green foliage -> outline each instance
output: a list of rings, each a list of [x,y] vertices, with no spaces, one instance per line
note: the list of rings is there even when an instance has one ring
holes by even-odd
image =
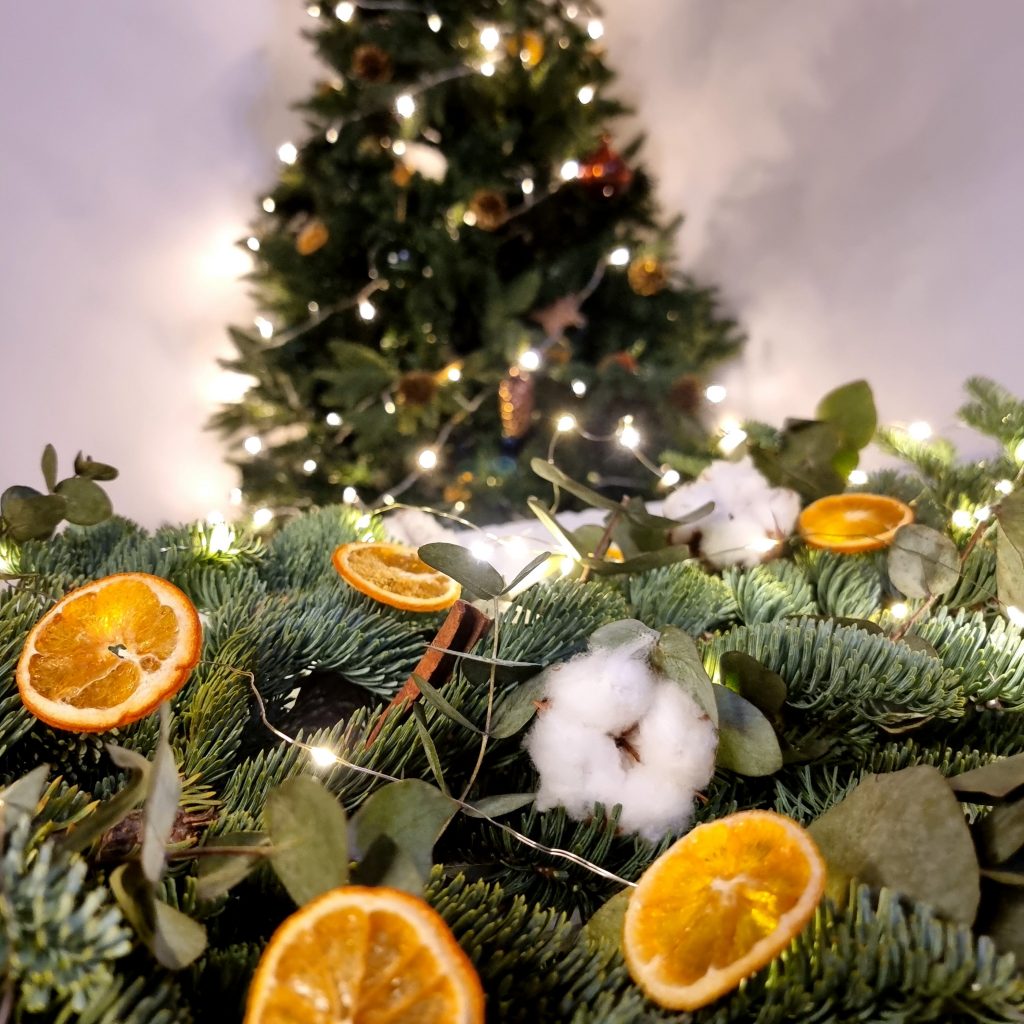
[[[794,563],[776,561],[748,569],[729,568],[723,574],[723,578],[732,592],[739,620],[749,625],[761,622],[770,622],[785,617],[809,613],[815,610],[813,589],[799,566]]]
[[[659,630],[668,625],[674,625],[693,635],[698,635],[727,621],[735,612],[735,603],[730,587],[717,577],[711,576],[695,565],[680,564],[666,567],[630,577],[628,581],[628,598],[636,616],[648,625]]]

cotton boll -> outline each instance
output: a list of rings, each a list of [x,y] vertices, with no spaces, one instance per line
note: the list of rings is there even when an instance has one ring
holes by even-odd
[[[436,517],[418,509],[401,509],[386,517],[385,526],[388,534],[397,541],[416,547],[435,542],[459,543],[460,538],[456,532],[442,526]]]
[[[659,771],[639,766],[628,774],[620,800],[622,805],[619,824],[624,831],[637,833],[651,842],[657,842],[666,835],[681,832],[692,818],[694,791],[667,778]]]
[[[779,536],[786,537],[792,533],[799,516],[800,508],[800,497],[796,492],[786,488],[772,488],[769,493],[768,506],[769,514],[776,528],[773,532],[777,532]]]
[[[765,556],[765,552],[750,546],[767,535],[764,526],[755,518],[746,516],[729,519],[711,524],[702,535],[700,547],[701,556],[708,562],[719,568],[736,565],[746,567],[750,567],[761,562]]]
[[[715,500],[715,493],[710,484],[699,479],[687,484],[674,491],[665,498],[662,512],[665,517],[673,519],[681,519],[700,508]],[[694,534],[700,531],[714,513],[693,522],[673,529],[672,538],[674,543],[687,543]]]
[[[663,679],[657,683],[649,711],[637,728],[632,744],[644,765],[692,792],[703,788],[712,778],[717,747],[717,729],[704,710],[676,682]]]

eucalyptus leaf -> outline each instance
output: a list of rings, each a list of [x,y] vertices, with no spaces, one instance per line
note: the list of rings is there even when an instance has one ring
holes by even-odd
[[[822,616],[820,617],[813,617],[825,621],[831,621],[838,625],[856,628],[872,635],[885,635],[885,631],[877,623],[870,620],[852,617],[832,616]]]
[[[779,715],[787,696],[787,687],[783,678],[743,651],[727,651],[721,657],[719,662],[722,684],[740,695],[769,717]]]
[[[936,648],[922,637],[914,633],[909,633],[898,640],[901,644],[916,652],[923,653],[930,657],[937,658],[941,658]]]
[[[529,577],[532,573],[543,565],[553,557],[552,552],[546,551],[538,555],[533,559],[522,569],[516,575],[505,587],[505,594],[512,591]]]
[[[462,808],[465,814],[471,817],[484,818],[482,817],[495,818],[500,817],[529,805],[534,801],[536,794],[532,793],[513,793],[515,794],[496,795],[487,797],[474,801],[472,805],[467,805]]]
[[[116,479],[119,474],[115,467],[95,461],[91,457],[79,452],[74,461],[74,468],[77,475],[96,481],[110,481]]]
[[[1024,887],[1024,873],[1016,871],[993,869],[982,869],[980,873],[982,878],[1004,885],[1016,887]]]
[[[1024,798],[1013,802],[996,806],[976,824],[975,829],[978,841],[977,845],[984,864],[989,867],[1003,864],[1021,851],[1024,846]]]
[[[585,556],[581,561],[595,572],[604,575],[622,575],[645,572],[654,569],[690,560],[692,556],[687,545],[671,545],[658,550],[644,552],[632,558],[627,559],[620,563],[610,562]]]
[[[374,839],[353,870],[352,877],[353,884],[368,886],[385,886],[418,896],[422,894],[424,879],[419,869],[407,851],[402,848],[388,835],[380,834]]]
[[[153,907],[154,913],[152,950],[158,962],[170,970],[183,970],[200,957],[207,947],[207,934],[204,926],[179,910],[159,900],[155,900]]]
[[[468,591],[481,598],[492,599],[502,594],[505,589],[504,580],[494,567],[488,563],[476,558],[468,549],[458,545],[442,542],[434,542],[422,546],[417,550],[421,560],[453,579]]]
[[[678,526],[691,524],[705,518],[713,512],[715,507],[714,502],[708,502],[677,517],[669,519],[644,512],[642,515],[635,515],[632,503],[626,513],[637,525],[655,528],[660,528],[667,524],[666,529],[673,529]]]
[[[1005,605],[1024,610],[1024,491],[1016,490],[1002,500],[996,510],[997,522],[996,551],[997,555],[996,578],[998,598]]]
[[[893,585],[907,597],[926,598],[945,593],[955,585],[960,576],[959,552],[951,539],[934,529],[918,524],[907,524],[897,530],[888,552],[888,573]]]
[[[262,858],[255,854],[226,853],[220,856],[206,855],[199,859],[196,882],[196,897],[202,901],[210,901],[223,895],[247,877],[258,865]],[[265,833],[255,831],[226,832],[203,844],[202,851],[207,852],[222,847],[236,848],[251,847],[255,850],[269,847]]]
[[[346,884],[348,872],[347,822],[344,810],[336,799],[319,781],[308,775],[300,775],[287,779],[268,794],[264,810],[264,816],[268,834],[274,849],[270,863],[292,898],[299,907],[328,890]]]
[[[540,663],[501,659],[486,655],[478,655],[467,652],[458,651],[428,643],[428,649],[435,650],[462,661],[470,661],[486,665],[507,668],[519,668],[536,670],[542,667]]]
[[[419,738],[423,747],[430,768],[440,789],[448,796],[448,788],[444,778],[442,765],[434,743],[426,723],[424,710],[419,703],[412,703],[412,713]]]
[[[621,951],[625,916],[632,890],[626,887],[614,895],[599,907],[586,923],[580,934],[592,944],[610,954]]]
[[[536,713],[536,703],[541,700],[548,680],[547,670],[526,682],[516,686],[497,704],[492,717],[490,736],[495,739],[506,739],[516,734],[528,725]]]
[[[761,777],[773,774],[783,767],[783,756],[777,736],[770,722],[756,706],[726,686],[713,686],[718,715],[718,745],[716,756],[716,765],[749,777]]]
[[[56,488],[58,465],[58,459],[55,447],[51,444],[47,444],[44,449],[41,460],[41,470],[48,491],[52,492]]]
[[[985,797],[1000,799],[1006,798],[1024,784],[1024,753],[1000,758],[990,763],[949,778],[948,781],[954,792],[961,794],[975,802],[988,803]]]
[[[140,859],[144,876],[155,885],[162,876],[165,866],[165,851],[176,817],[181,794],[181,785],[172,749],[169,742],[170,726],[170,711],[166,703],[160,706],[160,733],[149,778],[143,816],[143,833]]]
[[[834,389],[821,399],[816,410],[816,418],[831,423],[839,432],[842,446],[857,451],[870,444],[877,428],[877,413],[872,390],[866,381],[859,380]]]
[[[694,699],[698,705],[717,727],[718,713],[714,686],[705,670],[694,640],[682,630],[673,626],[667,626],[651,653],[651,663],[654,668],[679,683],[686,693]]]
[[[18,821],[34,815],[45,788],[50,766],[44,764],[38,766],[0,791],[0,841],[6,828],[12,827]]]
[[[531,461],[531,467],[535,474],[550,483],[571,494],[590,506],[616,512],[624,511],[623,506],[616,500],[609,498],[574,480],[557,467],[554,463],[547,460],[535,457]]]
[[[606,624],[600,627],[591,634],[588,645],[590,650],[601,649],[629,650],[631,654],[649,653],[659,641],[661,634],[638,619],[621,619]]]
[[[842,491],[847,483],[845,477],[835,470],[833,462],[841,447],[840,434],[833,424],[822,421],[799,421],[787,423],[778,450],[754,446],[751,450],[753,461],[760,472],[774,485],[788,487],[811,500]]]
[[[436,688],[419,675],[413,676],[425,699],[439,710],[444,715],[467,729],[479,735],[483,735],[483,730],[475,725],[445,699]]]
[[[66,500],[66,510],[64,514],[68,521],[78,525],[94,525],[108,519],[113,513],[112,503],[104,490],[93,480],[83,477],[70,477],[57,484],[56,492]]]
[[[62,841],[62,848],[72,852],[80,852],[84,850],[107,831],[122,821],[146,799],[152,765],[146,758],[134,751],[111,744],[106,744],[107,753],[117,766],[131,772],[131,777],[123,789],[114,796],[100,804],[91,814],[75,825]]]
[[[366,851],[379,836],[387,836],[409,857],[419,873],[421,883],[425,880],[431,869],[433,847],[455,813],[457,806],[453,800],[438,789],[420,780],[408,779],[386,785],[372,794],[353,818],[353,829],[359,849]]]
[[[5,490],[0,498],[0,514],[12,538],[18,541],[48,538],[64,518],[67,505],[66,499],[58,494],[43,494],[30,487],[14,486]]]
[[[566,530],[557,520],[547,507],[538,498],[530,496],[527,500],[528,506],[534,514],[556,539],[561,542],[566,549],[575,551],[580,556],[584,556],[588,553],[582,549],[571,531]]]
[[[983,928],[984,934],[990,937],[1000,951],[1014,954],[1020,960],[1024,960],[1024,891],[1018,887],[986,883]]]
[[[969,925],[974,920],[980,897],[979,865],[963,811],[942,775],[933,767],[920,765],[883,775],[868,775],[852,792],[813,823],[809,828],[828,864],[827,892],[836,902],[845,903],[851,878],[875,887],[889,887],[911,899],[931,905],[943,917]]]
[[[142,872],[141,867],[137,862],[126,862],[117,867],[109,874],[109,884],[118,905],[139,939],[148,949],[153,950],[155,915],[155,898],[152,887],[148,882]]]

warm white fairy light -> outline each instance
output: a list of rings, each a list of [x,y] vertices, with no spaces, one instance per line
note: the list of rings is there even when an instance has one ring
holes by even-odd
[[[341,416],[335,412],[330,412],[325,416],[325,421],[329,426],[336,427],[341,425],[343,421]]]
[[[258,251],[260,248],[260,243],[259,239],[251,235],[246,241],[246,246],[252,251]]]
[[[585,395],[587,390],[587,385],[582,379],[574,379],[571,384],[571,388],[573,392],[577,397],[581,397]]]
[[[924,441],[930,438],[933,432],[930,424],[924,421],[913,421],[907,428],[907,433],[913,440],[920,441]]]
[[[738,421],[732,418],[726,418],[720,425],[722,435],[718,442],[718,448],[724,454],[729,455],[738,448],[746,439],[747,435],[740,425]]]
[[[493,545],[483,540],[475,540],[470,543],[469,548],[471,555],[476,559],[480,561],[488,561],[493,557],[494,551]]]
[[[868,475],[865,471],[858,469],[853,469],[848,475],[847,480],[851,485],[858,486],[866,484],[868,480]]]
[[[1004,479],[996,483],[995,488],[996,491],[1001,494],[1006,495],[1011,494],[1014,488],[1012,480]]]
[[[389,399],[384,402],[384,410],[387,415],[393,415],[397,412],[397,407],[394,401]]]
[[[257,436],[253,435],[246,438],[243,444],[244,449],[251,455],[257,455],[262,449],[262,440]]]
[[[310,758],[317,767],[325,768],[341,762],[339,758],[326,747],[318,746],[308,748]]]
[[[594,87],[590,85],[585,85],[578,90],[577,95],[579,102],[584,105],[588,104],[593,100],[595,93]]]
[[[229,503],[234,506],[242,505],[243,497],[242,490],[237,487],[229,489]]]
[[[614,266],[623,266],[629,263],[630,256],[630,252],[628,248],[621,246],[614,249],[609,255],[608,259],[610,264]]]
[[[462,374],[461,368],[456,365],[448,368],[446,375],[448,380],[451,382],[457,382],[461,380]]]
[[[319,305],[316,301],[311,301],[307,303],[307,310],[312,314],[316,314],[319,310]]]
[[[978,522],[984,522],[990,519],[992,514],[992,509],[988,506],[982,506],[974,511],[974,519]]]
[[[463,223],[471,227],[477,223],[477,214],[472,210],[466,210],[463,216]]]
[[[426,471],[430,471],[436,467],[438,463],[438,455],[436,450],[428,447],[421,450],[417,456],[417,463],[420,468]]]
[[[306,7],[306,14],[314,18],[319,18],[321,14],[321,9],[319,5],[313,4]]]
[[[560,175],[564,181],[572,180],[578,177],[580,169],[579,164],[576,160],[567,160],[562,165],[560,169]]]
[[[270,339],[274,333],[274,327],[270,320],[258,315],[254,320],[254,324],[258,332],[263,339]]]
[[[561,433],[571,432],[576,429],[577,423],[576,418],[570,414],[563,414],[556,420],[556,430]]]
[[[394,141],[391,147],[393,155],[400,156],[406,155],[407,147],[406,142],[400,139]]]
[[[481,74],[485,77],[492,77],[496,71],[496,67],[494,63],[490,61],[486,61],[481,64],[479,69]]]
[[[333,144],[337,142],[339,137],[339,132],[337,128],[331,127],[325,133],[325,138],[328,143]]]
[[[355,5],[347,0],[345,0],[335,7],[335,14],[338,19],[344,23],[350,22],[355,13]]]
[[[592,19],[588,24],[587,29],[588,35],[595,40],[600,39],[604,33],[604,27],[602,22],[597,19]]]
[[[356,504],[359,500],[359,496],[357,490],[351,486],[346,486],[342,493],[342,499],[345,504]]]
[[[632,416],[624,416],[621,422],[617,434],[618,443],[623,447],[629,450],[635,451],[640,446],[641,440],[641,436],[639,432],[633,424]]]
[[[904,602],[896,602],[889,606],[889,611],[893,618],[897,620],[905,619],[909,613],[909,606]]]
[[[520,356],[518,361],[520,366],[524,369],[530,371],[537,370],[541,364],[541,356],[535,349],[528,349]]]
[[[356,528],[360,530],[365,530],[371,525],[372,517],[369,513],[364,513],[356,522]]]
[[[681,476],[679,472],[673,468],[669,468],[662,473],[659,483],[664,487],[670,487],[674,486],[680,482]]]
[[[973,517],[967,510],[961,509],[954,511],[951,517],[951,522],[953,526],[962,529],[970,529],[974,524]]]
[[[399,116],[405,118],[409,118],[415,113],[416,107],[414,98],[409,93],[405,93],[398,96],[395,101],[395,109]]]
[[[271,197],[265,197],[262,202],[262,207],[266,213],[273,213],[276,208],[276,201]]]
[[[258,382],[257,378],[247,374],[243,374],[232,371],[222,371],[212,376],[206,389],[206,393],[211,401],[226,404],[236,404],[242,400],[251,387],[255,386]]]
[[[296,162],[298,153],[297,147],[291,142],[286,142],[278,147],[277,152],[278,157],[284,164],[293,164]]]
[[[528,177],[521,182],[521,189],[524,195],[531,195],[534,190],[534,182],[532,178]]]
[[[779,540],[766,535],[755,539],[746,544],[746,549],[758,553],[766,553],[775,549],[779,545]]]
[[[1024,463],[1024,440],[1021,440],[1017,445],[1014,452],[1014,458],[1019,463]]]
[[[721,385],[714,384],[707,387],[705,391],[705,397],[711,404],[718,404],[725,400],[727,396],[727,391],[725,387]]]
[[[394,496],[390,493],[386,493],[382,495],[381,500],[383,504],[389,506],[394,505],[396,500]]]
[[[427,25],[430,30],[435,33],[439,32],[443,23],[441,17],[436,13],[432,13],[427,18]]]
[[[269,524],[274,519],[274,513],[270,508],[262,507],[255,510],[252,516],[252,521],[255,528],[261,528]]]
[[[1014,626],[1020,627],[1024,626],[1024,611],[1017,607],[1009,604],[1005,609],[1007,618]]]
[[[561,558],[559,565],[560,574],[564,577],[569,575],[572,572],[575,565],[575,561],[571,556],[566,555]]]
[[[312,474],[317,468],[317,462],[312,459],[308,459],[303,462],[302,467],[307,474]]]
[[[485,27],[480,31],[479,38],[481,46],[489,52],[495,51],[499,47],[501,38],[499,30],[493,24]]]
[[[358,305],[358,312],[360,317],[365,321],[372,321],[376,315],[376,307],[367,299],[362,299]]]
[[[234,531],[222,518],[219,522],[213,523],[205,547],[210,554],[219,554],[229,551],[234,541]]]

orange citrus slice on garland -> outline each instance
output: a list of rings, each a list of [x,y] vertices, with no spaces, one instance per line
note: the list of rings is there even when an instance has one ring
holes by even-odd
[[[428,565],[419,558],[416,549],[401,544],[370,542],[352,542],[340,546],[334,552],[332,558],[335,569],[354,588],[384,604],[407,611],[432,612],[449,608],[460,597],[461,586],[449,577]]]
[[[899,528],[914,521],[914,512],[906,503],[890,497],[864,493],[851,493],[829,496],[815,501],[801,512],[798,522],[798,529],[805,542],[812,547],[850,554],[873,551],[889,546]]]
[[[339,1024],[345,1022],[369,1024],[484,1024],[484,994],[478,974],[441,917],[424,900],[393,889],[346,886],[325,893],[288,917],[271,938],[251,982],[244,1024]]]
[[[767,811],[746,811],[699,826],[674,844],[648,868],[631,894],[625,916],[622,948],[631,976],[648,997],[664,1008],[692,1011],[713,1002],[778,955],[806,925],[824,892],[826,866],[812,839],[802,827],[786,817]]]
[[[56,728],[79,732],[98,732],[131,723],[148,714],[182,687],[200,657],[202,635],[198,613],[186,595],[167,580],[141,572],[109,576],[68,593],[36,623],[27,637],[15,674],[23,703],[37,718]]]

